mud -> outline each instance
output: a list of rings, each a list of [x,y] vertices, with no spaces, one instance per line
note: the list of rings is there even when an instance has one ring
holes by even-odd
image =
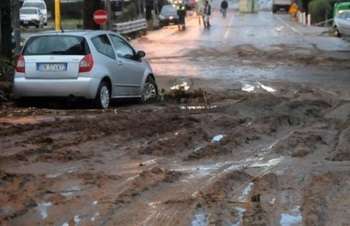
[[[1,109],[0,127],[0,225],[9,225],[194,225],[198,226],[215,225],[221,226],[232,225],[238,226],[263,225],[347,225],[350,221],[349,178],[349,123],[347,110],[350,103],[337,94],[315,87],[261,81],[260,88],[248,91],[239,86],[233,89],[221,90],[198,89],[192,86],[187,90],[164,91],[161,102],[145,105],[121,105],[105,111],[96,110],[47,108],[38,107],[22,108],[9,103]]]

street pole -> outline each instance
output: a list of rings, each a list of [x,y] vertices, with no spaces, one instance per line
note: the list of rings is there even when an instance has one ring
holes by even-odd
[[[20,5],[19,1],[15,0],[12,0],[11,5],[11,11],[12,25],[14,33],[15,49],[15,54],[19,53],[21,46],[21,39],[20,26],[19,13]]]
[[[55,0],[55,30],[58,32],[60,32],[62,28],[61,19],[61,1],[59,0]]]
[[[112,24],[112,15],[111,4],[111,0],[105,0],[107,15],[108,19],[107,20],[107,27],[106,25],[107,30],[111,30]]]

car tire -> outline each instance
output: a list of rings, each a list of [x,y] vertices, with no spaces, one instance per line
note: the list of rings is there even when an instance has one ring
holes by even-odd
[[[96,95],[95,102],[96,107],[100,108],[101,109],[106,109],[109,107],[111,100],[111,91],[110,87],[107,82],[103,81],[100,84]]]
[[[337,37],[341,37],[341,33],[339,31],[337,27],[334,27],[334,35]]]
[[[149,103],[154,101],[157,100],[158,96],[158,87],[154,79],[150,76],[148,76],[144,85],[141,96],[141,102],[144,103]]]

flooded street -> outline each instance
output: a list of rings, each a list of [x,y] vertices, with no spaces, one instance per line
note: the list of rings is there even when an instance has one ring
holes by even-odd
[[[350,226],[350,44],[344,40],[327,36],[322,30],[306,31],[283,14],[273,15],[269,12],[241,15],[232,10],[224,20],[216,10],[212,18],[212,28],[205,31],[198,23],[198,17],[189,16],[187,30],[180,33],[175,26],[153,31],[133,41],[138,48],[144,50],[155,72],[161,93],[160,101],[143,105],[136,102],[116,103],[108,110],[85,109],[78,106],[70,108],[55,105],[20,107],[11,102],[0,104],[0,225],[8,226],[17,225],[22,226],[43,225],[66,226],[90,225],[109,226],[326,226]]]

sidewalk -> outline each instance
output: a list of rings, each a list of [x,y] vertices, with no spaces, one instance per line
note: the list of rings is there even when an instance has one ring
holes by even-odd
[[[301,36],[302,36],[305,41],[310,44],[321,50],[327,51],[331,51],[350,52],[350,42],[340,38],[328,35],[327,33],[330,27],[325,27],[311,26],[303,25],[292,19],[290,15],[286,14],[275,14],[275,17],[285,26],[289,29]]]

